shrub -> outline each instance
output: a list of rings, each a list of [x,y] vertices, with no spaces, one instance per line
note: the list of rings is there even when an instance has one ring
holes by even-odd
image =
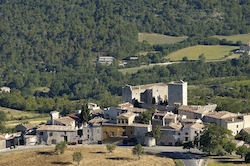
[[[106,146],[107,150],[111,153],[115,150],[116,146],[115,144],[107,144]]]

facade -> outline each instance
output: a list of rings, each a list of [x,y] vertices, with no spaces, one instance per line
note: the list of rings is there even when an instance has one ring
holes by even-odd
[[[122,98],[123,102],[128,102],[134,104],[134,101],[137,100],[138,102],[142,102],[151,104],[163,102],[167,100],[168,90],[168,88],[166,84],[162,83],[154,83],[156,84],[151,84],[135,86],[126,85],[126,86],[122,88]]]
[[[248,53],[249,56],[250,54],[250,43],[246,44],[248,45],[244,45],[240,46],[240,48],[239,52],[244,52]]]
[[[58,143],[62,141],[73,142],[78,142],[78,141],[81,136],[76,129],[74,129],[70,126],[51,125],[50,125],[44,125],[37,129],[37,138],[38,142],[40,142],[44,144],[54,144]]]
[[[194,141],[196,137],[198,137],[203,129],[204,127],[204,125],[200,123],[191,123],[183,125],[183,127],[180,131],[179,133],[178,131],[178,138],[179,140],[184,142],[187,141]]]
[[[157,145],[164,145],[173,146],[175,145],[178,140],[179,142],[178,136],[178,132],[181,130],[182,126],[180,123],[173,123],[162,127],[161,130],[162,133],[160,139],[157,140]]]
[[[181,80],[180,81],[170,82],[168,85],[168,104],[169,106],[182,105],[187,105],[187,82],[185,82]]]
[[[6,147],[6,140],[4,136],[0,135],[0,150],[3,149],[7,148]]]
[[[137,139],[137,143],[139,143],[143,145],[146,145],[146,137],[145,137],[147,133],[152,131],[152,125],[148,124],[133,124],[134,128],[134,135],[135,133],[134,137]]]

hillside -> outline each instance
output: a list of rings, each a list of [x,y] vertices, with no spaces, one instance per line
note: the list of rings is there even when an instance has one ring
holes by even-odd
[[[124,166],[135,166],[133,165],[142,166],[152,166],[150,165],[160,166],[164,165],[171,166],[175,166],[174,161],[171,159],[163,157],[158,157],[151,155],[145,155],[141,157],[141,160],[139,160],[134,156],[132,156],[131,149],[123,148],[118,148],[112,153],[108,153],[105,147],[99,146],[84,146],[80,147],[68,147],[64,154],[58,155],[53,154],[53,148],[49,148],[33,151],[15,152],[15,153],[0,155],[0,165],[9,166],[17,165],[34,166],[43,166],[64,165],[71,166],[76,165],[76,162],[73,162],[72,157],[73,152],[78,151],[82,152],[83,156],[83,161],[82,159],[81,165],[92,165],[111,166],[115,166],[119,165]]]

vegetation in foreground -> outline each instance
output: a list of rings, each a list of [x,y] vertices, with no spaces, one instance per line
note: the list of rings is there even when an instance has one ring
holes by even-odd
[[[0,156],[0,165],[10,166],[15,165],[38,166],[42,166],[47,165],[45,166],[68,165],[73,165],[72,156],[74,152],[80,152],[84,158],[81,162],[82,165],[94,165],[111,166],[115,166],[119,165],[124,166],[135,166],[133,165],[142,166],[152,166],[150,165],[160,166],[164,165],[171,166],[175,166],[174,161],[171,159],[164,157],[157,157],[153,155],[144,154],[139,161],[137,157],[132,155],[131,149],[123,148],[118,148],[112,153],[107,152],[106,147],[102,146],[76,146],[74,147],[68,147],[64,154],[58,155],[54,154],[53,148],[49,148],[32,151],[16,152],[14,156],[13,153],[9,154],[5,154]]]
[[[246,43],[250,42],[250,33],[246,34],[240,34],[236,35],[224,36],[217,35],[213,36],[212,37],[220,39],[220,40],[223,39],[229,40],[235,42],[240,41],[244,44],[248,44]]]

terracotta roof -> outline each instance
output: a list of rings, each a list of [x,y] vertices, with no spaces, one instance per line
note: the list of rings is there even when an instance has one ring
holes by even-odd
[[[204,116],[206,116],[214,118],[221,119],[232,117],[238,116],[237,115],[237,114],[226,111],[221,111],[217,112],[209,112],[209,113]]]
[[[135,115],[133,112],[126,112],[128,113],[124,113],[116,117],[119,118],[128,118]]]
[[[128,102],[120,104],[117,106],[120,108],[129,108],[133,107],[133,104],[132,104]]]
[[[185,106],[183,105],[179,107],[178,110],[192,112],[199,113],[203,113],[207,111],[203,109],[202,109],[198,106]]]
[[[38,131],[42,130],[43,132],[43,130],[48,131],[77,131],[70,126],[66,126],[56,125],[44,125],[40,127],[36,130]]]
[[[151,89],[155,86],[166,86],[166,87],[168,86],[164,83],[155,83],[153,84],[148,84],[144,85],[132,86],[131,87],[132,90],[141,89]]]
[[[0,135],[0,141],[5,140],[6,140],[4,136],[2,135]]]
[[[68,116],[64,116],[66,117],[63,117],[53,120],[56,121],[62,124],[69,125],[76,120],[74,120],[74,119]]]

